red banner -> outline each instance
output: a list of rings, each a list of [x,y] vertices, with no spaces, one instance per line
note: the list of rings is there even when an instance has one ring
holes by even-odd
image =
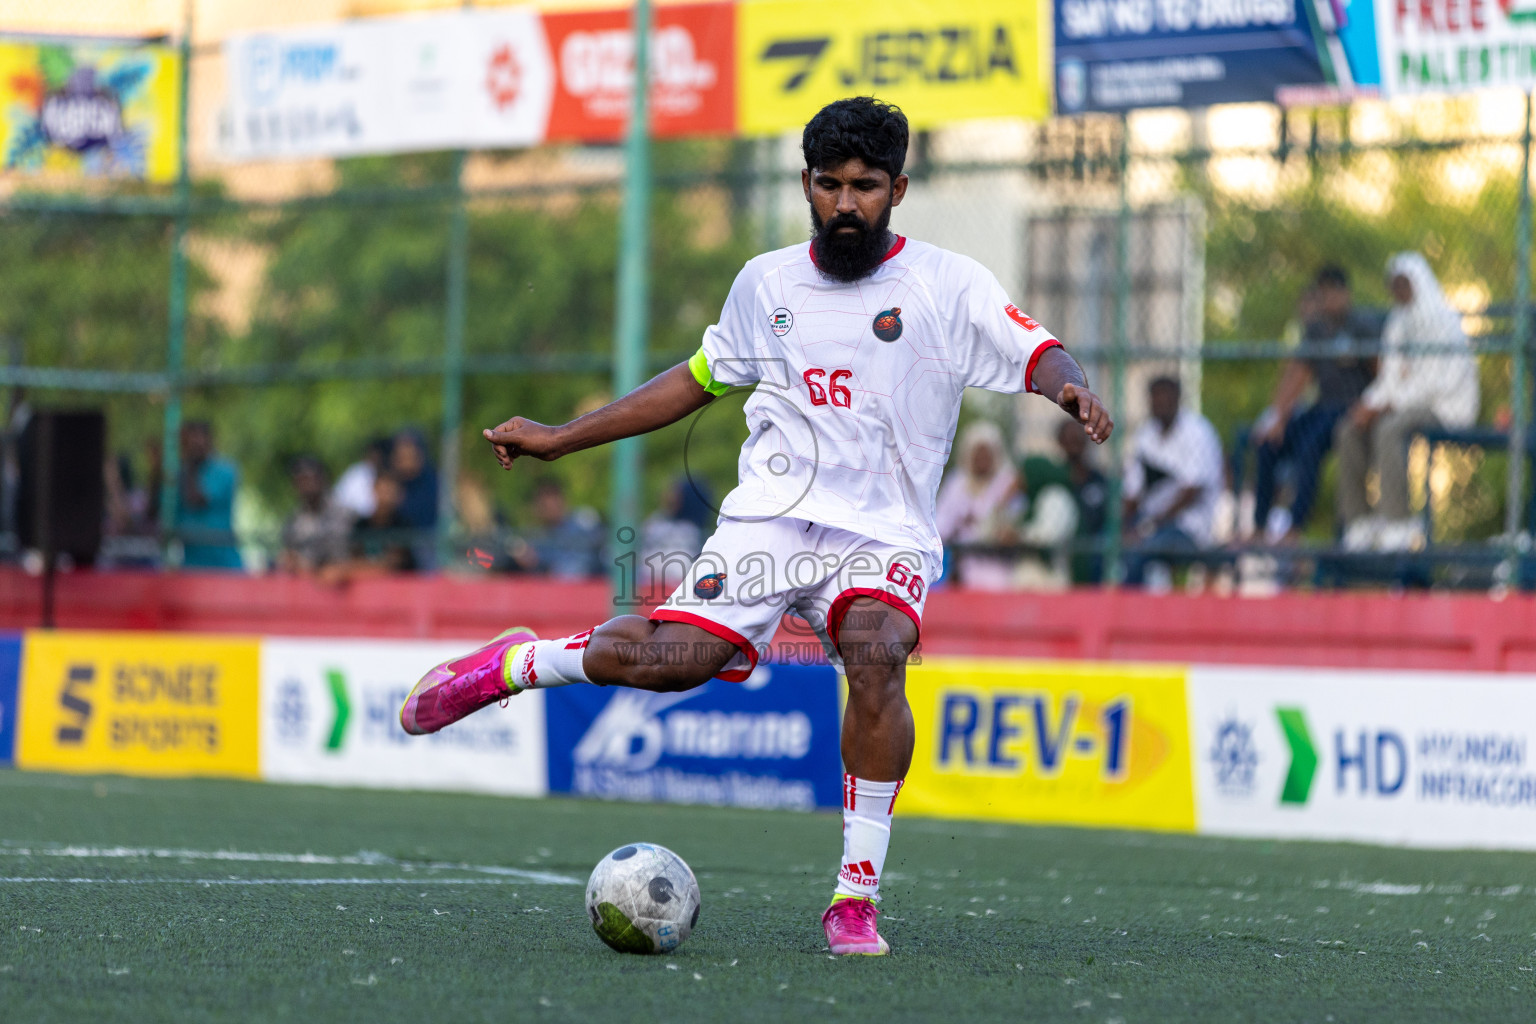
[[[735,130],[735,15],[733,3],[704,3],[655,7],[650,47],[650,116],[653,136],[729,135]],[[624,138],[635,70],[629,11],[618,9],[543,15],[545,28],[556,69],[556,83],[547,139],[610,142]]]

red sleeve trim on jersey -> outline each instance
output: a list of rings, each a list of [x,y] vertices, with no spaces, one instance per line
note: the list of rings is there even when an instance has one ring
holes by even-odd
[[[1038,362],[1045,351],[1053,347],[1065,349],[1059,340],[1051,339],[1039,345],[1031,356],[1027,365],[1025,378],[1028,391],[1037,394],[1041,394],[1033,379]]]
[[[726,682],[739,683],[747,679],[758,663],[758,651],[745,637],[726,626],[696,614],[675,609],[658,608],[648,617],[652,621],[673,621],[693,625],[729,643],[734,644],[749,661],[749,668],[721,672],[714,677]]]
[[[881,263],[889,260],[901,252],[907,239],[903,236],[898,235],[894,244],[880,260]],[[816,259],[814,248],[814,244],[809,244],[808,249],[810,258],[813,264],[819,267],[819,264]]]
[[[828,637],[836,649],[838,643],[841,624],[850,606],[856,598],[867,597],[879,601],[898,609],[908,616],[921,633],[921,621],[917,612],[906,602],[888,591],[874,588],[851,588],[840,593],[831,603],[827,617],[828,629]]]

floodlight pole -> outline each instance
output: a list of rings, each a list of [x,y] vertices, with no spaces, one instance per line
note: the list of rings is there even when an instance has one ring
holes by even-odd
[[[187,140],[189,113],[188,107],[193,13],[193,0],[185,0],[179,50],[177,135],[178,139],[178,174],[175,190],[175,215],[173,220],[168,305],[168,327],[166,373],[166,395],[162,439],[162,477],[159,501],[159,524],[164,538],[174,539],[181,469],[179,440],[182,418],[182,393],[184,374],[187,307],[187,274],[186,241],[188,232],[191,194]]]
[[[632,6],[634,61],[631,108],[626,141],[626,169],[618,260],[613,349],[612,393],[616,399],[639,386],[645,359],[649,310],[648,271],[651,187],[648,111],[650,0],[635,0]],[[637,550],[643,441],[637,436],[613,444],[611,470],[610,526],[613,531],[613,585],[616,604],[633,604],[638,600]]]
[[[1526,380],[1531,330],[1530,314],[1532,247],[1532,201],[1530,181],[1532,148],[1532,94],[1528,91],[1525,97],[1518,213],[1517,220],[1513,339],[1511,366],[1511,416],[1505,532],[1514,550],[1521,527],[1527,436],[1530,418]]]
[[[459,474],[465,367],[464,355],[467,311],[468,222],[463,180],[466,153],[462,149],[454,154],[452,189],[453,193],[446,265],[446,297],[442,393],[442,425],[438,478],[436,542],[439,569],[446,569],[452,564],[456,487]]]
[[[1115,269],[1113,311],[1113,336],[1110,357],[1109,409],[1121,422],[1110,438],[1110,455],[1113,465],[1107,476],[1108,492],[1101,578],[1103,583],[1118,587],[1125,575],[1121,564],[1123,515],[1122,483],[1125,424],[1125,387],[1130,286],[1129,261],[1130,210],[1128,186],[1128,174],[1130,162],[1130,137],[1128,115],[1123,112],[1120,119],[1120,143],[1118,155],[1118,206],[1115,234]]]

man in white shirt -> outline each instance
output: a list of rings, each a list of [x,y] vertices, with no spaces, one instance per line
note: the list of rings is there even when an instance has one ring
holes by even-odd
[[[904,692],[905,661],[917,642],[924,600],[942,565],[934,501],[966,386],[1045,395],[1078,420],[1091,440],[1103,443],[1114,424],[1077,364],[1042,326],[1012,305],[997,280],[974,260],[889,232],[890,213],[906,193],[907,120],[896,107],[863,97],[838,101],[820,111],[805,128],[803,183],[815,231],[813,240],[754,258],[739,273],[720,316],[693,357],[603,408],[556,428],[515,417],[484,434],[505,469],[522,455],[547,460],[674,423],[735,387],[754,387],[744,409],[751,432],[740,453],[738,486],[724,501],[717,530],[672,596],[648,616],[621,616],[576,636],[541,641],[525,630],[512,630],[475,652],[432,669],[412,691],[401,711],[402,727],[414,734],[433,732],[491,703],[530,688],[591,682],[661,692],[690,690],[710,680],[744,681],[788,610],[811,622],[832,661],[846,668],[848,696],[843,726],[844,853],[833,901],[822,920],[833,954],[886,952],[875,925],[876,899],[896,797],[913,755],[913,722]]]
[[[1124,470],[1125,523],[1137,539],[1128,552],[1126,583],[1141,586],[1149,563],[1176,560],[1177,555],[1211,545],[1215,512],[1225,480],[1220,439],[1211,424],[1200,414],[1181,408],[1181,385],[1176,379],[1165,377],[1150,382],[1149,395],[1152,415],[1134,434]]]

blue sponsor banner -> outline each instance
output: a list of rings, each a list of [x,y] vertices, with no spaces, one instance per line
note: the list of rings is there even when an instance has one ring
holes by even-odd
[[[1203,106],[1218,103],[1275,101],[1281,87],[1350,84],[1351,74],[1338,36],[1347,26],[1346,5],[1337,0],[1055,0],[1056,109],[1063,114],[1163,106]]]
[[[841,806],[840,729],[837,674],[830,666],[761,665],[744,684],[714,681],[689,692],[659,694],[616,687],[570,686],[545,691],[550,791],[613,799],[791,809]]]
[[[13,763],[18,706],[20,664],[22,645],[22,635],[18,633],[0,633],[0,766],[9,766]]]

